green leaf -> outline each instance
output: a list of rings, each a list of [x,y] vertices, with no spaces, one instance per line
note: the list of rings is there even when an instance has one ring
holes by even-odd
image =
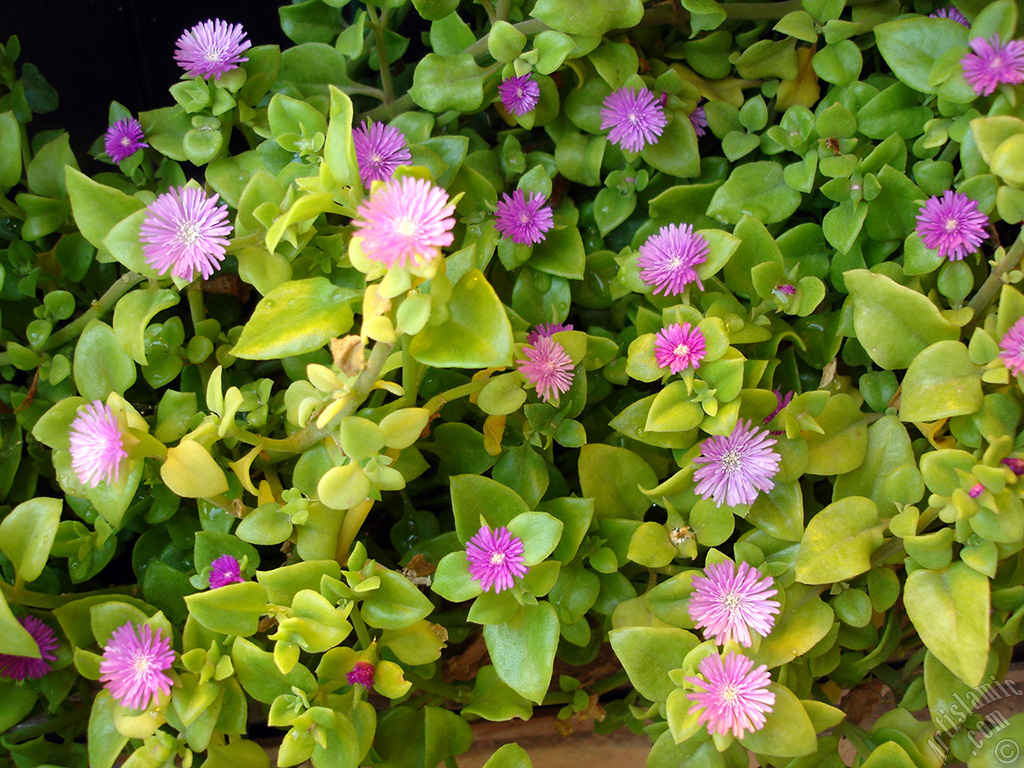
[[[330,89],[330,118],[323,151],[323,157],[329,168],[335,183],[341,186],[354,186],[358,177],[358,168],[352,136],[353,106],[347,94],[332,85]]]
[[[472,54],[466,53],[444,56],[429,52],[417,65],[409,94],[416,104],[426,110],[437,113],[452,110],[466,113],[478,110],[483,104],[483,84],[487,71],[477,65]]]
[[[410,581],[396,572],[379,567],[374,573],[380,580],[380,585],[375,591],[368,593],[360,609],[362,617],[369,626],[380,629],[399,630],[411,626],[430,614],[434,607],[432,602]]]
[[[540,602],[534,605],[524,605],[515,618],[503,624],[489,624],[484,626],[483,633],[488,651],[500,678],[515,691],[530,701],[541,703],[549,687],[559,635],[559,622],[553,606],[546,602]]]
[[[255,699],[265,704],[271,704],[279,695],[291,695],[293,685],[311,695],[317,688],[316,680],[310,671],[300,663],[296,665],[287,675],[282,674],[275,663],[273,654],[265,651],[243,637],[236,637],[231,647],[231,656],[239,681],[246,692]]]
[[[95,768],[111,768],[130,738],[121,734],[115,726],[115,716],[120,708],[107,690],[101,690],[94,699],[89,718],[87,737],[89,765]]]
[[[132,214],[145,208],[142,202],[116,189],[96,182],[70,166],[65,169],[66,176],[65,180],[76,224],[84,237],[96,248],[103,248],[103,241],[115,225]]]
[[[764,725],[756,731],[747,734],[739,740],[743,746],[755,753],[780,757],[799,757],[814,753],[817,746],[817,739],[814,727],[804,707],[790,689],[772,681],[769,685],[769,691],[775,694],[775,701],[770,711],[766,716]]]
[[[41,575],[53,545],[61,515],[62,503],[61,499],[38,497],[22,503],[9,512],[0,524],[0,550],[11,560],[19,581],[25,583],[32,582]]]
[[[122,348],[126,352],[140,365],[147,366],[144,335],[151,319],[161,311],[176,305],[180,299],[179,292],[166,289],[152,288],[134,291],[120,299],[115,307],[113,321],[113,330]]]
[[[514,718],[529,719],[533,710],[529,701],[517,693],[499,678],[495,669],[491,664],[480,668],[474,680],[474,686],[469,705],[463,708],[462,712],[467,715],[474,714],[491,721],[506,721]]]
[[[610,630],[609,637],[612,647],[628,676],[633,687],[643,696],[653,702],[664,702],[676,686],[669,676],[670,672],[681,667],[684,657],[699,644],[698,638],[692,633],[680,628],[670,627],[624,626]]]
[[[63,132],[38,149],[27,168],[27,178],[30,191],[39,196],[62,199],[67,196],[65,173],[66,168],[78,169],[78,164],[69,146],[69,134]]]
[[[852,496],[870,497],[877,504],[880,517],[890,517],[897,512],[896,504],[913,504],[920,500],[924,493],[924,484],[916,462],[907,428],[892,414],[883,417],[868,428],[868,444],[864,461],[853,471],[840,475],[836,480],[833,493],[833,501]]]
[[[221,468],[203,445],[194,440],[185,439],[177,446],[168,448],[166,458],[160,469],[161,478],[173,493],[184,498],[207,498],[217,496],[227,491],[229,486],[225,474]]]
[[[646,145],[641,152],[642,159],[655,169],[679,178],[691,178],[700,175],[700,160],[695,131],[687,115],[677,110],[656,143]]]
[[[909,616],[924,643],[940,662],[967,684],[975,686],[981,683],[986,669],[989,647],[989,579],[958,560],[948,566],[940,570],[917,569],[907,577],[904,593],[904,602]]]
[[[534,768],[526,750],[516,743],[509,743],[498,748],[484,764],[483,768]],[[493,718],[503,720],[512,718]],[[521,719],[528,719],[528,714]],[[468,712],[469,708],[463,710]]]
[[[768,637],[762,639],[756,653],[750,655],[758,663],[762,663],[772,669],[800,657],[820,642],[831,631],[835,619],[833,610],[820,597],[821,588],[794,583],[785,590],[783,609]]]
[[[802,199],[802,194],[786,185],[781,164],[769,161],[760,161],[744,164],[734,168],[726,182],[716,190],[706,213],[727,224],[737,224],[745,213],[765,224],[776,223],[788,219],[798,208]]]
[[[556,547],[560,539],[563,527],[561,522],[549,514],[542,512],[532,512],[528,511],[518,515],[508,523],[508,529],[511,535],[518,537],[523,543],[524,547],[523,556],[526,566],[533,566],[545,560]]]
[[[831,475],[852,471],[861,465],[866,454],[868,442],[866,420],[856,400],[844,393],[830,397],[823,413],[814,418],[823,433],[808,431],[804,439],[807,448],[808,458],[805,471],[812,474]]]
[[[936,60],[950,49],[967,45],[968,29],[962,25],[928,17],[916,15],[880,24],[873,29],[879,51],[899,80],[917,91],[924,93],[934,93],[934,88],[930,85],[929,77]]]
[[[103,322],[93,318],[85,328],[76,345],[73,364],[74,381],[80,394],[88,401],[105,400],[112,391],[122,395],[135,382],[137,373],[134,361],[123,351],[113,330]]]
[[[528,506],[518,494],[503,484],[489,478],[477,475],[464,474],[452,477],[450,482],[452,510],[455,518],[455,528],[460,541],[466,542],[479,532],[481,516],[491,529],[507,525],[516,517],[530,511]]]
[[[848,497],[835,502],[818,512],[809,522],[802,538],[796,562],[796,579],[805,584],[824,584],[849,580],[871,568],[871,554],[882,544],[882,527],[879,523],[877,505],[866,497]],[[842,552],[842,558],[836,557],[836,552]]]
[[[623,517],[636,520],[641,519],[652,503],[640,488],[654,488],[658,483],[657,477],[649,465],[637,454],[627,449],[603,444],[592,443],[581,447],[578,464],[582,495],[594,499],[594,514],[596,518],[611,517]]]
[[[267,610],[267,592],[263,585],[256,582],[245,582],[233,584],[186,596],[185,600],[190,614],[205,627],[212,631],[229,635],[246,637],[255,634],[258,629],[259,619]]]
[[[39,647],[32,635],[25,629],[13,614],[4,595],[0,591],[0,653],[35,658],[39,658]]]
[[[414,337],[409,346],[409,353],[419,362],[429,366],[443,368],[467,368],[508,367],[512,364],[513,339],[511,326],[501,301],[482,273],[475,269],[466,273],[455,286],[447,305],[448,318],[435,325],[429,325]],[[458,338],[458,345],[452,342]]]
[[[891,370],[909,367],[917,355],[935,342],[958,339],[961,331],[942,316],[938,309],[927,297],[880,274],[859,269],[847,272],[844,276],[854,311],[854,326],[858,339],[872,360],[884,369]]]
[[[604,0],[598,3],[568,4],[559,0],[538,0],[530,15],[539,19],[553,29],[570,34],[593,36],[599,36],[613,29],[626,29],[637,25],[643,16],[643,8],[641,0]]]
[[[277,287],[261,300],[243,329],[238,341],[231,354],[245,359],[270,360],[304,354],[319,349],[331,339],[345,334],[352,327],[353,315],[350,303],[355,295],[354,291],[336,286],[322,276],[308,279],[290,281]]]
[[[967,347],[959,341],[940,341],[930,346],[914,358],[903,381],[900,405],[900,417],[903,421],[914,422],[936,421],[941,419],[964,414],[973,414],[980,409],[983,398],[981,382],[982,370],[971,361]]]
[[[0,112],[0,147],[3,147],[3,151],[0,155],[0,187],[7,188],[14,187],[20,181],[22,168],[21,129],[17,119],[12,111]]]

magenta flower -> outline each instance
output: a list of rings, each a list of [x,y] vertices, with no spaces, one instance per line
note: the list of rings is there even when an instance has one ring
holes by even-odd
[[[59,645],[55,632],[48,624],[33,616],[18,617],[19,623],[28,631],[38,646],[41,659],[0,653],[0,675],[14,681],[29,679],[39,679],[51,671],[51,662],[57,658],[54,652]]]
[[[946,190],[941,197],[933,196],[924,204],[917,217],[916,231],[926,247],[936,250],[939,256],[952,261],[961,260],[969,253],[973,253],[986,238],[986,227],[990,224],[987,216],[979,211],[977,202],[960,193]]]
[[[733,640],[746,647],[752,646],[751,630],[763,637],[768,635],[774,623],[774,615],[779,613],[780,603],[767,598],[777,593],[773,580],[743,561],[737,568],[730,562],[725,561],[709,565],[704,570],[705,576],[694,576],[693,581],[694,591],[689,602],[688,610],[697,627],[705,630],[705,637],[710,636],[719,646]]]
[[[425,265],[440,255],[440,248],[453,243],[454,209],[446,191],[423,179],[412,177],[402,177],[374,190],[370,198],[360,204],[353,225],[361,230],[357,235],[365,256],[390,268]]]
[[[695,282],[703,291],[703,286],[695,267],[705,262],[710,249],[709,244],[703,236],[693,232],[692,226],[670,224],[663,227],[639,247],[640,255],[637,262],[641,270],[640,277],[643,282],[654,287],[654,294],[677,295],[682,293],[688,283]]]
[[[158,694],[167,695],[172,685],[172,680],[165,672],[174,662],[174,653],[170,644],[170,638],[163,637],[159,628],[155,631],[147,624],[141,625],[141,632],[133,623],[129,622],[114,631],[103,650],[100,666],[100,679],[116,701],[130,709],[145,709]]]
[[[1024,475],[1024,460],[1014,457],[1003,458],[1001,463],[1008,467],[1017,477]]]
[[[354,666],[353,669],[346,674],[346,679],[349,685],[354,685],[358,684],[367,689],[373,687],[375,676],[375,668],[373,664],[365,661],[357,661]]]
[[[211,589],[219,588],[234,583],[244,583],[247,579],[242,575],[239,561],[230,554],[224,554],[212,561],[208,582]]]
[[[130,117],[117,121],[107,131],[104,138],[104,146],[106,154],[116,163],[123,161],[140,149],[149,145],[143,141],[144,137],[140,122],[136,119]]]
[[[392,178],[397,167],[411,162],[411,154],[407,146],[405,137],[398,129],[383,123],[369,121],[353,130],[352,134],[356,157],[362,182],[368,188],[373,181],[387,181]]]
[[[97,400],[82,407],[70,425],[70,451],[73,468],[81,484],[96,488],[103,480],[109,483],[118,481],[122,460],[129,456],[124,448],[122,432],[117,418],[111,408]]]
[[[964,26],[969,27],[971,22],[957,9],[954,7],[948,7],[946,8],[939,9],[928,15],[932,18],[944,18],[952,20]]]
[[[788,392],[784,397],[780,390],[775,390],[774,393],[777,399],[777,406],[763,421],[764,424],[768,424],[773,419],[790,403],[794,395],[794,392]]]
[[[530,384],[534,385],[539,396],[546,402],[557,398],[571,387],[574,375],[574,367],[571,359],[562,346],[549,336],[540,338],[534,344],[523,347],[523,354],[527,357],[516,361],[519,370]]]
[[[240,24],[231,24],[219,19],[198,23],[180,36],[176,43],[175,60],[184,70],[187,77],[208,77],[213,74],[217,80],[223,73],[237,68],[240,63],[249,60],[241,54],[252,46]]]
[[[536,106],[540,98],[540,86],[533,78],[531,74],[527,73],[521,76],[506,78],[498,85],[498,93],[505,111],[513,115],[518,116],[531,112]]]
[[[1019,318],[1000,340],[1000,355],[1006,367],[1012,375],[1018,376],[1024,373],[1024,318]]]
[[[657,332],[654,351],[657,364],[660,368],[669,368],[671,373],[676,374],[688,368],[697,368],[704,357],[706,352],[705,339],[700,329],[687,323],[682,324],[672,324],[666,328]]]
[[[984,492],[985,488],[981,483],[977,483],[968,490],[968,494],[970,498],[976,498]]]
[[[964,78],[978,94],[987,96],[993,93],[999,84],[1018,84],[1024,82],[1024,41],[1011,40],[1002,45],[997,34],[989,39],[977,38],[970,40],[969,44],[973,52],[965,55],[961,61]]]
[[[494,530],[484,525],[467,543],[466,549],[469,573],[472,578],[479,582],[483,591],[492,590],[498,593],[513,586],[514,577],[523,577],[528,570],[523,558],[524,546],[520,539],[510,534],[506,527],[502,526]]]
[[[708,733],[724,735],[730,733],[739,738],[747,731],[755,732],[763,727],[766,721],[765,714],[771,712],[776,697],[768,688],[770,678],[765,664],[755,668],[752,660],[740,654],[730,652],[723,661],[719,655],[706,656],[697,666],[702,677],[687,677],[687,681],[704,690],[687,694],[687,698],[702,710],[697,723],[706,723]]]
[[[730,436],[712,436],[701,444],[701,455],[692,462],[705,465],[695,470],[693,477],[697,484],[694,491],[703,498],[712,499],[719,508],[723,502],[730,506],[753,503],[760,491],[770,491],[774,485],[772,479],[778,472],[780,456],[770,448],[776,443],[766,430],[752,425],[750,421],[740,420]]]
[[[140,228],[140,236],[147,263],[162,276],[169,271],[173,276],[192,281],[197,271],[207,280],[223,260],[233,228],[228,219],[227,205],[218,205],[218,194],[208,198],[203,190],[192,187],[175,187],[160,195],[147,209],[147,214]]]
[[[698,106],[689,114],[689,119],[697,137],[701,137],[705,135],[708,124],[704,106]]]
[[[796,291],[796,287],[794,285],[787,283],[780,283],[772,290],[784,295],[789,296],[795,295]]]
[[[527,344],[534,346],[539,339],[552,336],[554,333],[574,330],[573,324],[543,323],[536,326],[527,336]]]
[[[511,196],[505,193],[497,204],[495,216],[495,227],[500,234],[518,244],[529,245],[542,242],[553,225],[552,209],[546,203],[546,198],[541,194],[532,192],[528,195],[521,190],[516,190]]]
[[[612,92],[604,101],[600,111],[601,129],[610,129],[608,140],[628,151],[639,152],[646,145],[656,143],[667,123],[665,113],[656,96],[647,88],[633,89],[624,87]]]

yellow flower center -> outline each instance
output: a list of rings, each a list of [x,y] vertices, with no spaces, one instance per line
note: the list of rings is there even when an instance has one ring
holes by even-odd
[[[948,232],[952,233],[958,228],[959,224],[956,218],[950,217],[945,221],[944,225],[944,229]]]
[[[200,227],[196,222],[190,221],[186,221],[181,224],[178,230],[177,234],[179,241],[186,245],[192,245],[199,237],[201,233]]]
[[[492,565],[500,565],[504,562],[506,555],[501,552],[496,552],[491,556],[490,563]]]
[[[674,353],[679,356],[689,356],[690,352],[690,349],[688,345],[684,343],[681,343],[675,348]]]
[[[743,464],[737,451],[733,450],[724,454],[720,461],[722,468],[725,472],[730,474],[739,470]]]

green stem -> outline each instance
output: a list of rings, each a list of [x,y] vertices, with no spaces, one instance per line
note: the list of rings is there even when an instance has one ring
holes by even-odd
[[[19,598],[15,600],[15,587],[5,582],[0,581],[0,591],[9,602],[16,602],[21,605],[38,609],[51,610],[62,606],[72,601],[95,595],[131,594],[135,587],[122,587],[83,593],[78,593],[62,595],[56,595],[25,590],[21,590]]]
[[[979,320],[982,314],[999,292],[1003,283],[1002,278],[1004,274],[1020,265],[1022,257],[1024,257],[1024,232],[1022,232],[993,270],[968,305],[974,312],[973,317],[975,321]]]
[[[192,323],[197,337],[199,334],[200,326],[206,319],[205,303],[201,283],[198,279],[189,284],[186,291]],[[216,366],[216,358],[212,354],[197,366],[200,373],[204,392],[205,392],[211,376]]]
[[[416,688],[425,692],[453,701],[459,701],[460,695],[459,687],[453,685],[438,682],[424,678],[417,674],[410,672],[406,672],[405,676],[412,684]]]
[[[432,413],[438,411],[447,403],[459,398],[467,396],[479,391],[487,384],[487,380],[471,381],[471,382],[451,389],[436,395],[422,407]]]
[[[378,61],[384,97],[384,105],[390,105],[394,100],[394,91],[390,66],[388,59],[385,31],[386,30],[387,14],[386,10],[378,16],[376,9],[371,5],[367,4],[366,9],[373,28],[376,45]]]
[[[453,756],[449,756],[444,758],[444,764],[446,768],[458,768],[458,764]]]
[[[490,1],[491,0],[478,0],[479,4],[483,6],[487,14],[489,23],[493,25],[497,19],[496,13],[494,7]]]
[[[276,460],[282,460],[287,457],[303,453],[329,435],[331,425],[340,418],[353,414],[367,397],[374,384],[377,382],[394,346],[393,343],[377,342],[364,369],[350,391],[346,405],[339,412],[323,429],[317,428],[315,420],[301,430],[283,439],[265,439],[261,442],[267,452],[285,454]]]
[[[87,707],[79,707],[61,716],[42,722],[24,726],[14,726],[6,732],[5,739],[12,744],[19,744],[50,733],[58,734],[78,731],[73,726],[84,724],[90,716],[91,708]]]
[[[13,202],[9,200],[4,196],[0,194],[0,209],[17,219],[24,221],[26,217],[25,212]]]
[[[373,641],[370,636],[359,610],[355,609],[349,614],[349,618],[352,624],[362,648],[366,649],[371,647]]]
[[[511,0],[498,0],[496,11],[496,19],[503,21],[508,21],[510,10]]]

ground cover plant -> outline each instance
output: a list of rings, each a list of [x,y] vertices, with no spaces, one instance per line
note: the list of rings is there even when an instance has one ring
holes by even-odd
[[[33,131],[32,115],[55,109],[57,96],[8,38],[0,63],[0,766],[269,766],[269,742],[280,766],[454,766],[471,745],[473,721],[528,719],[539,706],[557,706],[564,730],[591,718],[601,733],[624,727],[651,737],[650,767],[841,766],[843,753],[867,768],[934,768],[958,759],[975,768],[1014,764],[1024,720],[982,721],[970,708],[995,696],[1024,632],[1024,449],[1020,435],[1023,370],[1024,40],[1016,2],[807,0],[772,3],[615,0],[305,0],[278,11],[292,47],[263,45],[230,19],[199,20],[176,41],[151,41],[182,65],[165,107],[136,115],[112,103],[109,131],[78,159],[63,131]],[[893,709],[867,725],[857,702],[886,687]],[[494,752],[489,768],[530,766],[528,753],[513,742]]]

